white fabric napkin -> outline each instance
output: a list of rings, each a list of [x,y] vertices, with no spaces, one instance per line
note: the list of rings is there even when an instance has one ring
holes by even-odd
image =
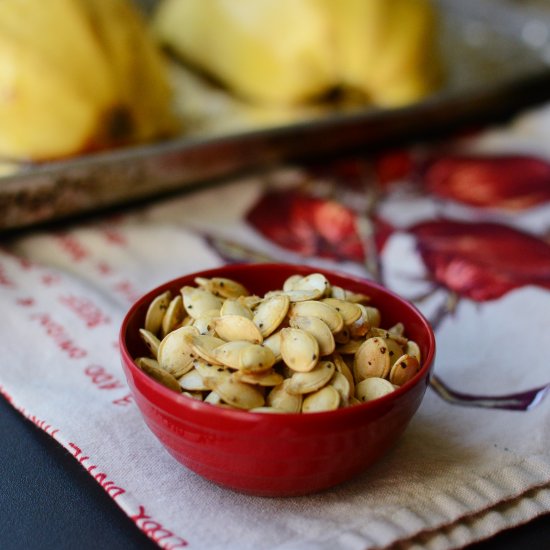
[[[215,188],[190,193],[128,213],[52,231],[35,231],[8,243],[0,252],[0,333],[2,337],[0,392],[22,413],[73,454],[139,528],[164,548],[306,550],[315,549],[424,548],[438,550],[457,548],[550,511],[550,399],[541,394],[528,411],[492,409],[452,404],[429,388],[420,409],[396,447],[376,465],[348,483],[314,496],[281,499],[259,498],[237,494],[206,481],[177,463],[146,428],[131,398],[119,362],[116,337],[125,312],[137,297],[166,280],[223,263],[228,255],[272,259],[317,265],[365,275],[362,263],[309,256],[305,258],[270,241],[244,218],[265,192],[273,186],[291,191],[301,171],[281,171],[240,179]],[[495,222],[544,238],[550,226],[550,205],[544,202],[512,214],[495,209],[475,208],[415,192],[406,192],[399,185],[387,192],[378,208],[378,216],[394,226],[380,256],[386,285],[414,299],[427,316],[437,320],[438,353],[435,373],[447,385],[466,394],[508,395],[550,384],[550,368],[544,351],[550,327],[550,291],[536,284],[519,287],[494,300],[477,302],[463,296],[448,311],[449,290],[433,285],[408,227],[423,220],[447,219]],[[506,128],[490,131],[459,145],[464,149],[491,152],[522,150],[550,158],[550,151],[541,151],[540,136],[550,133],[549,108],[525,115]],[[540,268],[548,276],[550,266]]]

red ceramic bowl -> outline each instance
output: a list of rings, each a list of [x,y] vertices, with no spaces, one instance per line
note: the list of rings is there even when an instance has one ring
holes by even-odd
[[[339,484],[367,468],[388,450],[404,430],[419,406],[426,390],[435,355],[435,338],[430,325],[413,305],[385,289],[363,279],[311,267],[282,264],[259,264],[255,265],[233,265],[188,275],[160,286],[143,297],[131,308],[123,322],[120,335],[122,363],[130,388],[146,423],[172,456],[188,468],[217,484],[245,493],[266,496],[287,496],[308,494]],[[261,294],[281,287],[285,279],[295,273],[306,275],[313,272],[323,272],[331,283],[372,297],[372,303],[381,310],[384,328],[400,321],[405,324],[407,336],[419,343],[424,365],[415,377],[392,393],[374,401],[332,411],[301,414],[266,414],[226,409],[177,394],[151,379],[136,366],[132,359],[147,354],[137,330],[143,326],[147,307],[154,297],[168,289],[176,294],[183,285],[194,285],[194,277],[226,277],[242,282],[252,293]]]

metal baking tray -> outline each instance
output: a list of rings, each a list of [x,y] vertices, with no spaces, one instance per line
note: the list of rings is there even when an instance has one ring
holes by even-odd
[[[392,109],[357,108],[346,111],[329,109],[305,111],[283,119],[265,116],[262,123],[252,123],[245,106],[219,90],[203,88],[199,78],[183,68],[175,68],[174,73],[182,92],[182,118],[188,117],[186,134],[169,141],[108,151],[45,164],[21,166],[15,174],[0,177],[0,231],[5,232],[163,195],[223,177],[275,163],[357,151],[367,153],[382,147],[400,145],[417,139],[428,139],[464,128],[500,120],[528,106],[550,99],[550,37],[548,31],[550,12],[541,8],[537,3],[508,0],[438,0],[441,15],[440,44],[446,75],[443,87],[425,100],[404,108]],[[191,87],[196,99],[202,92],[208,101],[185,101],[185,86]]]

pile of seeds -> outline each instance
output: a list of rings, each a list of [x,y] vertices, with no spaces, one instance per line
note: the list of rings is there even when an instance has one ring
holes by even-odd
[[[278,412],[295,413],[331,410],[372,400],[389,393],[412,378],[420,370],[421,359],[419,346],[404,336],[404,327],[401,322],[386,330],[381,328],[381,313],[369,304],[371,298],[331,284],[323,274],[315,273],[307,276],[293,275],[286,280],[282,289],[268,292],[263,297],[252,295],[238,282],[224,278],[195,278],[196,287],[186,286],[174,297],[168,290],[151,301],[140,335],[150,351],[152,357],[138,357],[135,362],[144,372],[170,389],[211,404],[259,412]]]

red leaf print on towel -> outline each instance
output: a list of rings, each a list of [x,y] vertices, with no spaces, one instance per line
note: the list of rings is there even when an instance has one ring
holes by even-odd
[[[284,191],[267,191],[247,214],[246,218],[249,223],[264,236],[279,246],[305,256],[316,256],[343,261],[347,260],[361,262],[365,259],[363,244],[358,235],[356,227],[356,214],[336,201],[313,197],[303,192],[286,190]],[[380,223],[376,223],[380,228],[377,244],[381,248],[390,231]]]
[[[428,161],[420,171],[420,176],[427,190],[435,195],[477,207],[495,207],[511,210],[522,210],[550,201],[550,163],[534,157],[524,156],[477,156],[447,155]]]
[[[375,174],[372,163],[360,158],[353,158],[347,158],[337,159],[329,161],[325,160],[314,162],[306,166],[308,176],[317,183],[321,182],[330,183],[330,187],[363,193],[368,182],[372,180]]]
[[[550,288],[550,245],[534,236],[507,226],[493,223],[470,223],[447,220],[439,220],[420,223],[409,230],[417,239],[418,250],[426,266],[433,276],[435,281],[462,296],[480,302],[497,299],[513,289],[528,285]]]
[[[413,173],[414,163],[411,153],[405,150],[393,150],[380,155],[375,160],[375,170],[378,181],[382,186],[408,177]]]

